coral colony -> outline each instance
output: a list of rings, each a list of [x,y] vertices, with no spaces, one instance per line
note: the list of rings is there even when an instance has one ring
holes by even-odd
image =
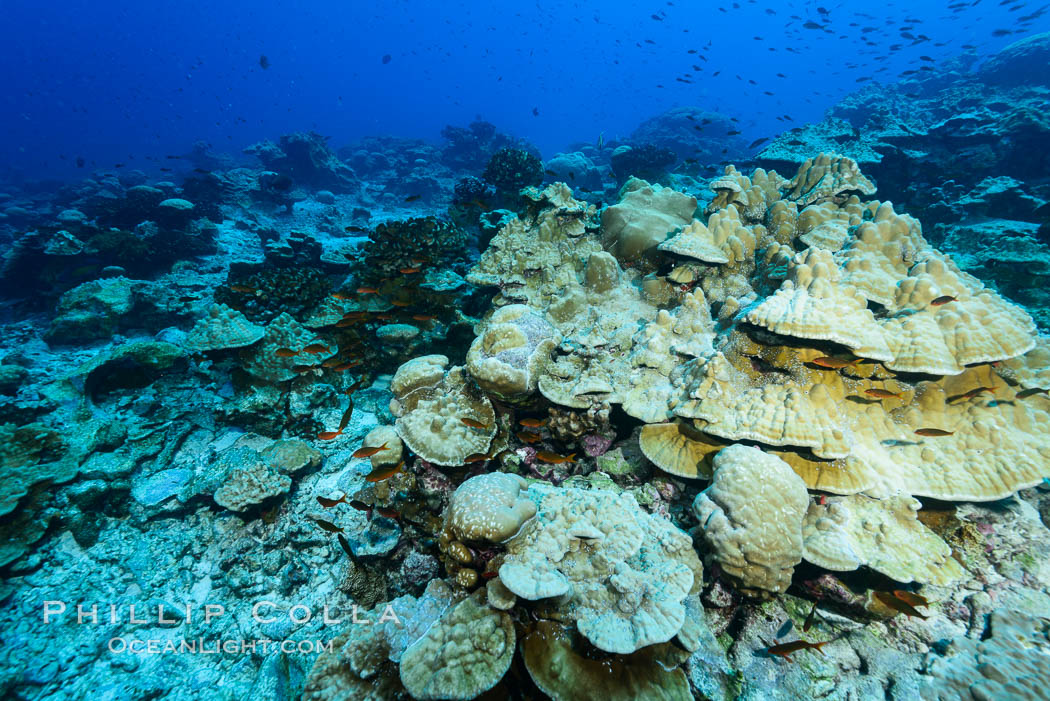
[[[60,186],[1,176],[0,461],[5,489],[0,504],[0,689],[4,698],[300,698],[310,701],[470,699],[645,700],[816,698],[1045,699],[1050,671],[1050,208],[1049,33],[1017,41],[976,68],[956,63],[860,86],[818,119],[746,145],[738,118],[679,105],[642,123],[630,137],[606,133],[553,156],[483,120],[442,130],[443,143],[368,136],[338,150],[320,133],[293,133],[248,147],[241,161],[201,144],[156,168],[97,167]],[[276,47],[251,63],[269,76],[287,69]],[[827,32],[836,10],[820,9],[800,31]],[[373,63],[393,71],[405,57],[392,51]],[[544,119],[550,108],[527,105],[527,119]],[[674,2],[650,20],[669,23]]]

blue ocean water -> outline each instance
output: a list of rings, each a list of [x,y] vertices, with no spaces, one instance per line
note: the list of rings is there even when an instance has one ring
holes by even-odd
[[[547,157],[573,143],[627,135],[642,120],[676,106],[697,106],[737,117],[748,141],[815,119],[864,80],[892,82],[904,71],[938,63],[971,50],[983,58],[1019,37],[1050,29],[1050,15],[1041,14],[1038,2],[860,2],[566,2],[305,2],[294,6],[260,1],[145,3],[122,0],[94,3],[59,0],[44,6],[28,0],[5,0],[0,31],[0,67],[5,78],[0,104],[0,177],[75,178],[78,156],[91,168],[124,163],[141,168],[170,153],[184,153],[197,139],[234,153],[256,141],[292,131],[313,129],[340,145],[367,135],[388,134],[438,141],[445,124],[465,124],[479,116],[506,132],[531,140]]]

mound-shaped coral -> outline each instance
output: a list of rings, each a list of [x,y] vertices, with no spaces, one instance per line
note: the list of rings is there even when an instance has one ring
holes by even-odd
[[[758,596],[784,592],[790,584],[793,569],[802,559],[803,548],[802,527],[808,503],[806,485],[785,462],[756,448],[737,444],[722,449],[713,460],[714,474],[712,484],[695,499],[693,511],[700,523],[705,541],[711,549],[724,574],[735,582],[742,591]]]
[[[685,619],[684,599],[700,581],[701,569],[689,537],[664,520],[644,513],[629,494],[566,488],[561,489],[535,484],[526,493],[536,504],[537,516],[506,544],[507,552],[498,577],[511,592],[527,600],[543,600],[569,620],[575,620],[580,633],[601,650],[623,654],[631,653],[645,646],[670,640],[681,628]]]
[[[395,396],[391,409],[397,419],[395,426],[399,435],[413,452],[429,462],[445,466],[463,465],[470,456],[487,452],[496,431],[495,413],[490,400],[478,389],[462,367],[454,367],[444,373],[445,364],[438,364],[443,356],[427,356],[438,361],[432,366],[423,366],[418,359],[401,366],[390,384]],[[432,369],[432,374],[420,373],[416,371]]]

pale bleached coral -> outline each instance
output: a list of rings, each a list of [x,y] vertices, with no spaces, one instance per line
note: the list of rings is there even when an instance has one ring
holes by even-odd
[[[757,448],[736,444],[720,450],[713,460],[714,473],[711,485],[695,499],[692,509],[700,524],[704,539],[723,571],[743,592],[757,596],[781,593],[789,586],[794,568],[802,559],[803,547],[802,526],[808,503],[806,485],[784,461]]]
[[[508,401],[524,399],[536,391],[539,377],[549,361],[551,353],[560,341],[559,333],[545,318],[525,305],[516,304],[499,308],[477,330],[478,334],[469,349],[466,358],[466,369],[484,391]]]
[[[605,208],[602,212],[601,219],[605,248],[622,261],[634,261],[664,241],[671,232],[690,224],[697,205],[696,198],[659,185],[651,185],[643,180],[632,178],[621,188],[619,203]]]
[[[497,431],[496,418],[492,403],[467,375],[463,367],[454,367],[448,370],[435,385],[428,385],[434,378],[433,372],[443,357],[428,356],[432,361],[428,364],[419,364],[402,374],[401,368],[394,376],[399,390],[391,404],[392,413],[397,417],[395,424],[396,430],[410,450],[429,462],[444,466],[456,466],[465,464],[467,458],[473,455],[486,453]],[[409,387],[416,387],[406,393],[399,393]]]
[[[514,536],[527,521],[536,514],[536,504],[521,493],[529,487],[521,476],[502,473],[491,473],[473,477],[467,480],[456,489],[451,498],[446,518],[448,527],[455,538],[467,541],[486,541],[492,543],[501,543]]]
[[[918,582],[943,586],[953,584],[963,577],[965,571],[952,557],[951,547],[917,520],[917,513],[921,506],[919,501],[910,497],[891,497],[881,500],[855,495],[847,497],[830,497],[822,504],[815,502],[810,504],[803,526],[804,549],[803,556],[807,561],[832,571],[848,571],[867,566],[899,582]]]
[[[875,185],[861,173],[857,163],[848,157],[823,153],[806,161],[800,166],[796,175],[784,188],[784,197],[797,203],[801,206],[845,199],[849,194],[856,193],[864,195],[871,195],[875,193]]]
[[[510,667],[516,646],[514,627],[510,616],[505,612],[489,607],[485,602],[485,591],[479,590],[450,609],[427,630],[425,634],[407,648],[400,660],[400,678],[409,694],[415,699],[422,700],[434,699],[465,700],[473,699],[497,684]]]
[[[511,592],[524,599],[542,600],[563,619],[575,620],[580,633],[601,650],[625,654],[646,646],[670,640],[682,627],[685,617],[684,598],[698,585],[701,572],[690,538],[666,521],[641,510],[632,496],[599,490],[557,488],[534,484],[527,493],[537,503],[537,516],[506,544],[507,552],[498,576]]]

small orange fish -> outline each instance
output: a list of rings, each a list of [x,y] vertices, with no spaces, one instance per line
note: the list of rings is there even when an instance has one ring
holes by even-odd
[[[360,387],[363,378],[360,378],[356,381],[349,387],[345,390],[346,394],[350,395]]]
[[[322,368],[334,369],[334,368],[342,363],[341,359],[337,357],[333,357],[328,359],[321,363]]]
[[[320,367],[319,365],[309,364],[298,364],[293,366],[292,370],[300,374],[312,371]]]
[[[349,319],[354,319],[361,320],[367,317],[368,312],[364,311],[355,311],[351,312],[348,312],[342,317],[344,320]]]
[[[318,434],[318,439],[326,441],[333,440],[343,434],[341,429],[337,431],[330,431],[322,432]]]
[[[344,372],[356,366],[361,364],[361,359],[354,359],[340,364],[335,366],[333,370],[337,372]]]
[[[575,452],[567,456],[563,456],[556,453],[545,451],[538,451],[536,454],[536,458],[543,462],[553,464],[558,464],[570,462],[573,462],[575,458]]]
[[[934,299],[930,302],[930,306],[941,306],[948,303],[956,301],[957,297],[948,295],[944,295]]]
[[[373,483],[383,481],[392,477],[400,471],[404,463],[402,459],[396,466],[390,467],[389,466],[376,468],[365,476],[365,481]]]
[[[947,431],[935,428],[922,428],[915,431],[914,433],[921,436],[930,437],[935,437],[950,436],[955,433],[952,431]]]
[[[346,328],[361,323],[362,319],[358,318],[344,318],[335,324],[336,328]]]
[[[892,593],[887,591],[877,591],[873,593],[874,598],[887,607],[897,612],[902,613],[908,616],[914,616],[924,620],[928,618],[907,602],[899,598]]]
[[[406,275],[416,274],[420,272],[421,269],[418,267],[407,267],[399,269],[399,272]]]
[[[547,419],[524,418],[519,420],[519,424],[531,428],[539,428],[545,426],[547,422]]]
[[[232,291],[240,293],[249,294],[255,293],[258,290],[254,287],[246,285],[231,285],[230,288]]]
[[[374,510],[376,514],[385,518],[396,520],[400,519],[400,513],[396,510],[392,508],[386,507],[376,507]]]
[[[885,389],[879,388],[870,388],[865,390],[865,394],[869,396],[881,399],[893,398],[902,399],[902,393],[895,393]]]
[[[424,263],[429,262],[428,258],[422,257],[424,258],[415,258],[410,260],[410,265],[418,267],[423,265]]]
[[[476,453],[467,456],[464,460],[465,464],[470,464],[488,461],[491,459],[491,456],[485,453]]]
[[[332,297],[338,300],[347,301],[354,299],[353,295],[345,292],[336,292],[331,294]]]
[[[353,413],[354,407],[352,401],[350,406],[345,410],[341,418],[339,427],[339,431],[342,432],[348,425],[351,419]]]
[[[1020,391],[1016,394],[1016,398],[1020,399],[1024,399],[1041,393],[1044,394],[1050,394],[1050,390],[1044,388],[1034,387]]]
[[[300,352],[311,354],[317,354],[322,353],[329,352],[329,348],[326,344],[322,343],[316,343],[305,346]]]
[[[918,594],[904,590],[895,590],[892,592],[895,597],[912,606],[928,606],[929,604],[928,600],[924,597]]]
[[[990,387],[978,387],[973,389],[972,389],[961,395],[951,398],[956,401],[960,401],[973,398],[985,392],[994,392],[994,388]]]
[[[391,300],[390,302],[393,306],[402,308],[411,306],[411,302],[400,300]]]
[[[381,320],[385,321],[393,319],[393,315],[385,313],[383,314],[379,314],[375,317],[379,320]]]
[[[285,358],[294,357],[300,352],[289,348],[280,348],[275,351],[275,355],[279,357]]]
[[[420,314],[417,314],[410,317],[414,320],[423,322],[432,320],[436,319],[437,316]]]
[[[488,580],[492,579],[498,576],[498,570],[489,570],[482,573],[481,576],[483,579]]]
[[[855,364],[859,362],[862,358],[856,358],[852,360],[848,360],[827,356],[821,356],[810,361],[812,364],[829,369],[841,369]]]
[[[823,654],[821,648],[832,641],[825,641],[817,643],[813,643],[799,640],[770,647],[765,650],[766,654],[780,656],[790,661],[790,655],[802,650],[815,650]]]
[[[461,422],[467,426],[475,429],[486,430],[489,428],[489,424],[486,424],[471,418],[461,417]]]
[[[369,458],[386,449],[388,443],[385,443],[378,447],[364,447],[360,448],[352,454],[352,457],[357,458]]]
[[[360,287],[355,291],[359,294],[376,294],[380,291],[376,288],[368,287]]]
[[[319,504],[324,508],[332,508],[341,503],[347,503],[346,495],[345,495],[339,499],[334,499],[317,496],[316,498]]]
[[[521,431],[516,433],[516,436],[525,443],[528,444],[534,443],[542,440],[541,434],[529,431]]]
[[[324,530],[331,533],[342,533],[343,529],[331,522],[323,519],[315,518],[315,522]]]

